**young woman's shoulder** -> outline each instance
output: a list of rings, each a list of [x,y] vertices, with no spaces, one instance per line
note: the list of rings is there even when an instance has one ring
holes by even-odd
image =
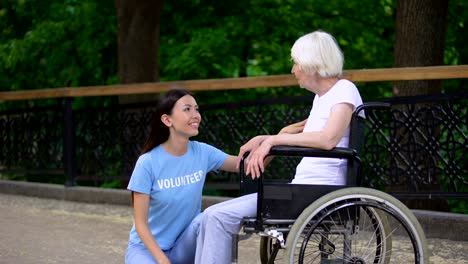
[[[188,142],[190,142],[190,147],[195,148],[203,148],[210,147],[212,146],[206,143],[194,140],[192,140]]]
[[[151,163],[151,151],[145,153],[140,155],[137,160],[137,165],[138,163],[140,164],[144,164]]]
[[[160,152],[161,145],[158,145],[149,151],[140,155],[138,158],[137,163],[139,162],[146,163],[151,163],[153,158],[152,157],[158,153],[159,152]]]
[[[199,150],[212,150],[217,149],[217,148],[207,143],[198,141],[190,141],[190,147]]]

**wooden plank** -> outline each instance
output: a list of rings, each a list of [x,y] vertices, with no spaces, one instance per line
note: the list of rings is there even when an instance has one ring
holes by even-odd
[[[356,82],[369,82],[386,81],[409,80],[422,80],[445,79],[453,79],[468,78],[468,65],[458,65],[456,66],[439,66],[417,67],[397,68],[375,69],[369,69],[346,71],[345,70],[344,77]]]
[[[298,84],[292,74],[286,74],[284,75],[277,75],[253,77],[196,80],[178,81],[151,83],[125,84],[117,85],[46,89],[14,91],[8,92],[0,92],[0,101],[40,99],[70,97],[95,96],[110,96],[134,94],[150,94],[163,92],[175,88],[180,88],[195,91],[246,89],[261,87],[271,87],[294,86]],[[468,78],[468,65],[457,65],[455,66],[435,66],[403,68],[367,69],[357,70],[348,70],[343,72],[343,77],[355,82],[374,82],[385,81],[408,80],[453,79]]]

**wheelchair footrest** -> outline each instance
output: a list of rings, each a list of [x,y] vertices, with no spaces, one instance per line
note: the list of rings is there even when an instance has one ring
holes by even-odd
[[[265,235],[274,238],[278,241],[281,248],[286,248],[285,244],[285,240],[282,232],[278,231],[278,230],[274,228],[272,229],[267,229],[262,233]]]

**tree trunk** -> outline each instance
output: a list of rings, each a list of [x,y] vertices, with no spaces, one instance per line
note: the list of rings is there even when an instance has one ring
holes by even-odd
[[[446,29],[447,28],[448,0],[399,0],[397,5],[396,16],[395,48],[394,53],[394,67],[407,67],[424,66],[443,65]],[[393,87],[393,96],[402,96],[422,94],[431,94],[440,92],[442,86],[439,80],[433,81],[402,81],[394,82]]]
[[[118,47],[119,69],[119,77],[122,84],[132,83],[153,82],[159,82],[159,45],[160,17],[163,6],[163,0],[115,0],[118,24]],[[127,188],[129,177],[128,166],[133,166],[140,152],[141,146],[146,138],[135,138],[142,133],[133,130],[139,129],[129,125],[127,120],[123,126],[121,133],[121,179],[120,183],[122,188]],[[141,95],[129,95],[119,96],[119,100],[120,104],[136,103],[146,101],[157,101],[157,94],[143,94]],[[140,118],[141,121],[141,113],[137,110],[127,110],[123,114],[130,119],[134,120]]]
[[[119,74],[120,82],[124,84],[129,83],[156,82],[159,81],[159,43],[160,17],[163,6],[163,0],[115,0],[118,23],[118,44]],[[142,95],[137,95],[133,96],[121,96],[119,99],[121,103],[128,103],[154,99],[154,96]]]
[[[399,0],[396,12],[396,27],[395,38],[394,67],[405,67],[424,66],[443,65],[449,0]],[[431,158],[421,153],[414,153],[419,150],[409,149],[400,153],[402,158],[412,162],[398,162],[397,166],[404,171],[410,171],[416,169],[425,172],[418,176],[425,179],[438,179],[426,182],[421,186],[421,182],[416,183],[407,175],[400,175],[396,182],[404,183],[401,188],[405,190],[418,188],[410,191],[433,191],[440,190],[440,178],[437,178],[437,170]],[[438,93],[442,91],[442,82],[438,80],[423,80],[419,81],[397,81],[393,83],[393,96],[408,96]],[[400,146],[416,144],[425,145],[425,138],[438,138],[439,129],[425,129],[421,127],[420,131],[426,131],[424,135],[409,134],[405,128],[397,129]],[[413,200],[402,200],[408,207],[416,209],[425,209],[441,211],[448,211],[447,201],[439,200]],[[429,119],[434,117],[417,114],[419,119],[429,118],[425,123],[423,119],[421,124],[430,124]],[[408,109],[402,107],[397,110],[404,112],[408,111],[406,115],[410,115]],[[422,107],[426,107],[429,105],[420,105],[415,107],[414,113]],[[389,191],[399,191],[398,188]],[[418,157],[415,162],[414,157]],[[405,165],[409,163],[414,165]]]

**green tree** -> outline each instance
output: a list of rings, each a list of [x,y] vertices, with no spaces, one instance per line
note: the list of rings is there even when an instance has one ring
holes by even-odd
[[[150,24],[148,31],[157,34],[156,23],[161,1],[150,1],[153,7],[142,10],[144,2],[126,1],[69,0],[65,1],[50,0],[46,3],[38,0],[5,0],[0,3],[0,87],[2,91],[61,87],[68,86],[74,87],[132,82],[158,80],[166,81],[284,74],[290,72],[289,48],[297,37],[317,29],[322,29],[331,33],[336,37],[345,54],[345,69],[355,69],[392,67],[394,63],[395,20],[397,0],[328,1],[322,0],[311,1],[295,0],[282,1],[262,0],[191,1],[165,2],[161,12],[159,49],[154,35],[147,38],[152,49],[146,57],[156,65],[145,78],[130,73],[129,68],[146,65],[138,60],[142,55],[145,48],[130,45],[145,34],[135,25]],[[444,58],[446,64],[460,64],[467,62],[466,34],[467,4],[461,0],[453,0],[449,3],[447,36]],[[273,97],[305,94],[299,89],[286,88],[204,93],[207,102],[227,100],[252,99],[269,96]],[[392,96],[391,83],[358,83],[365,98],[375,98],[381,96]],[[118,17],[129,12],[138,23],[122,22]],[[450,87],[456,88],[459,84],[450,82]]]
[[[328,31],[335,35],[343,50],[346,58],[345,69],[391,67],[393,60],[393,35],[394,5],[392,1],[349,1],[345,4],[341,1],[274,1],[270,0],[264,1],[257,0],[249,1],[194,1],[182,0],[175,3],[165,2],[161,22],[161,80],[183,80],[284,74],[289,73],[291,68],[290,55],[290,47],[299,36],[318,29]],[[218,92],[212,96],[205,92],[201,98],[209,100],[236,100],[236,98],[251,99],[268,96],[272,97],[307,94],[299,89],[256,89],[255,92],[241,91]],[[376,95],[384,93],[379,89],[366,89]],[[360,84],[364,88],[375,86],[375,84]],[[391,88],[387,85],[385,89],[391,93]],[[182,10],[178,5],[185,6]]]
[[[116,26],[115,11],[110,1],[73,0],[63,1],[52,0],[47,2],[35,0],[25,0],[21,1],[7,0],[0,3],[0,90],[4,91],[64,87],[71,87],[112,84],[117,83],[116,74],[117,63]]]

